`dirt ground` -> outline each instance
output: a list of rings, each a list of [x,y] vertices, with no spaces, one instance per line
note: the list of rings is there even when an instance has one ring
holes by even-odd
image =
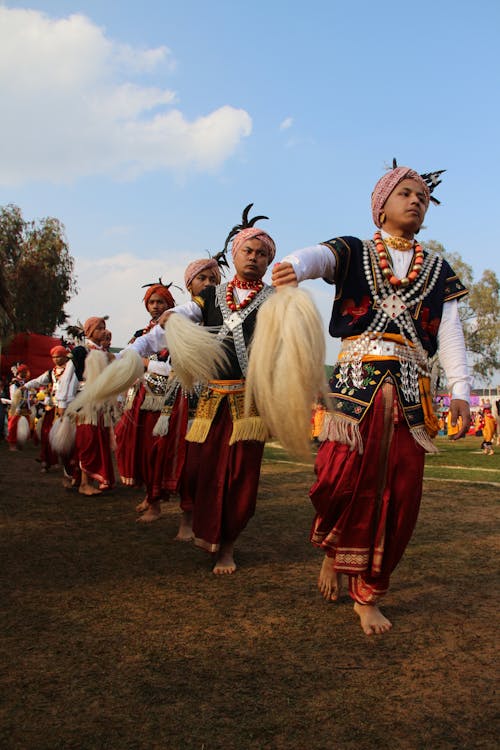
[[[1,551],[0,690],[0,747],[6,750],[84,750],[98,748],[172,750],[275,750],[468,749],[497,749],[499,725],[495,696],[498,665],[498,555],[498,488],[474,483],[426,482],[417,531],[394,577],[384,610],[395,626],[386,636],[367,638],[362,632],[347,597],[337,604],[325,604],[315,588],[321,556],[307,543],[312,511],[306,494],[312,477],[310,468],[265,461],[257,510],[237,548],[238,573],[223,579],[212,575],[209,555],[173,540],[179,515],[175,503],[164,507],[164,518],[147,528],[135,523],[134,507],[142,492],[121,486],[105,497],[87,498],[62,488],[60,471],[41,475],[34,447],[13,454],[0,442]]]

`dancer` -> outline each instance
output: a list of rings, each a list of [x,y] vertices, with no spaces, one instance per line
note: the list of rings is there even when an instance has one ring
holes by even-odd
[[[89,496],[98,495],[114,486],[114,473],[111,448],[112,438],[112,407],[106,404],[97,408],[91,408],[78,414],[75,441],[75,451],[77,466],[73,477],[80,493]],[[103,349],[103,343],[107,338],[105,318],[95,316],[87,319],[84,324],[83,331],[85,337],[84,344],[73,349],[71,364],[78,380],[92,382],[114,357]],[[73,374],[69,370],[68,378]],[[92,482],[98,482],[97,488]]]
[[[232,239],[232,256],[236,274],[232,281],[205,289],[195,300],[164,314],[159,322],[166,322],[166,335],[169,342],[169,315],[182,314],[197,323],[218,327],[220,340],[224,341],[229,361],[219,380],[209,382],[201,393],[193,423],[185,439],[190,443],[186,461],[186,476],[190,478],[194,500],[193,529],[195,544],[216,555],[214,574],[232,574],[236,569],[234,554],[235,542],[254,513],[266,431],[261,419],[255,411],[245,416],[244,409],[245,376],[248,364],[248,352],[259,308],[274,290],[261,281],[275,255],[275,243],[266,232],[253,226],[259,217],[248,220],[249,205],[243,213],[243,222],[232,230],[225,245]]]
[[[22,390],[26,380],[30,378],[30,372],[28,366],[23,363],[19,363],[11,368],[13,376],[9,384],[9,403],[7,441],[9,446],[9,450],[14,451],[18,450],[26,440],[29,435],[25,435],[26,430],[22,428],[20,435],[19,428],[22,421],[21,418],[24,417],[30,422],[30,412],[29,405],[26,400],[22,398]],[[31,423],[28,430],[29,433],[31,427]]]
[[[168,395],[155,431],[159,437],[154,441],[151,456],[151,480],[148,485],[147,508],[141,519],[145,522],[158,519],[161,515],[161,501],[169,499],[171,494],[180,494],[181,518],[176,540],[186,542],[193,539],[192,522],[193,501],[189,478],[184,471],[186,452],[186,443],[185,438],[189,420],[194,416],[198,400],[197,393],[186,393],[172,372],[173,377],[168,391]],[[221,273],[218,260],[225,261],[225,255],[204,258],[193,261],[187,266],[184,276],[185,285],[194,300],[209,286],[215,286],[221,282]]]
[[[58,387],[68,362],[68,352],[64,346],[58,345],[49,350],[54,366],[37,377],[26,382],[23,387],[27,391],[34,390],[49,386],[43,414],[40,438],[40,453],[41,471],[46,472],[60,461],[50,445],[49,436],[59,404],[58,397]]]
[[[493,439],[496,434],[497,425],[490,406],[486,406],[483,413],[484,415],[483,440],[482,448],[484,453],[487,455],[494,455],[493,444]]]
[[[388,589],[390,576],[409,542],[416,522],[421,497],[425,451],[434,450],[431,438],[436,432],[428,386],[428,358],[438,350],[452,393],[451,411],[453,425],[461,418],[462,426],[453,438],[462,438],[470,425],[469,380],[462,329],[458,315],[457,300],[467,292],[449,266],[440,256],[423,250],[414,237],[421,227],[434,188],[439,182],[439,173],[423,175],[395,164],[377,183],[372,195],[372,216],[377,229],[373,240],[362,241],[354,237],[340,237],[290,254],[272,269],[275,286],[294,285],[307,278],[323,278],[336,286],[329,334],[342,339],[342,347],[331,383],[333,410],[328,423],[328,438],[319,448],[315,469],[317,478],[309,494],[316,512],[310,540],[326,552],[317,584],[326,600],[338,599],[341,573],[349,576],[349,592],[366,635],[385,633],[392,624],[379,610],[378,602]]]
[[[138,487],[148,484],[150,478],[151,454],[153,442],[153,430],[164,404],[168,383],[168,376],[171,368],[168,359],[168,353],[163,344],[158,351],[148,351],[147,355],[143,355],[145,371],[143,379],[130,388],[126,399],[123,413],[115,428],[117,466],[123,484]],[[174,307],[175,302],[169,288],[172,285],[165,285],[161,282],[149,284],[143,300],[150,317],[150,321],[145,328],[135,332],[131,340],[133,342],[156,325],[158,317],[166,310]],[[148,510],[147,495],[137,508],[139,512]]]

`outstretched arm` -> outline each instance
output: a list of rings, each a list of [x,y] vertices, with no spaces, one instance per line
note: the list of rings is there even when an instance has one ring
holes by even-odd
[[[272,276],[272,282],[277,287],[287,285],[297,286],[298,283],[306,279],[323,278],[330,282],[334,282],[335,272],[335,256],[327,246],[319,244],[295,251],[284,257],[282,261],[274,266]]]
[[[452,396],[450,407],[451,424],[454,428],[461,416],[461,429],[449,438],[452,440],[457,440],[466,436],[470,426],[471,420],[469,403],[470,393],[470,377],[468,373],[468,369],[465,345],[462,326],[459,317],[457,300],[452,300],[445,303],[443,307],[443,314],[438,333],[439,358],[444,369]]]

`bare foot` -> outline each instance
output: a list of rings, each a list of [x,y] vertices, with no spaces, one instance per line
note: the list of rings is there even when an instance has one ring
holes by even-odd
[[[362,605],[355,601],[354,608],[355,612],[360,616],[361,626],[366,635],[381,634],[389,631],[392,627],[392,623],[384,616],[376,605]]]
[[[101,494],[101,490],[92,486],[93,485],[86,485],[88,484],[83,485],[81,484],[78,489],[78,493],[88,496],[100,495]]]
[[[70,489],[74,486],[74,482],[71,477],[69,477],[65,475],[66,476],[63,476],[62,484],[65,489]]]
[[[218,558],[213,569],[213,573],[216,575],[222,575],[233,574],[237,568],[234,559],[234,543],[226,543],[221,545],[219,552]]]
[[[337,601],[339,597],[341,589],[342,578],[341,574],[336,571],[334,567],[334,559],[325,555],[322,564],[318,580],[318,587],[323,597],[328,601]]]
[[[136,519],[138,523],[151,523],[160,519],[161,517],[161,506],[160,501],[156,503],[148,504],[148,507],[146,511]]]
[[[175,535],[175,540],[183,542],[190,542],[194,538],[192,526],[192,512],[187,511],[183,511],[181,517],[179,528],[176,537]]]
[[[149,507],[149,503],[146,495],[142,502],[138,504],[135,509],[136,512],[141,513],[145,512]]]

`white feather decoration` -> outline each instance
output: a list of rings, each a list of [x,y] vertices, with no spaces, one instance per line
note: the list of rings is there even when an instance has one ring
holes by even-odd
[[[26,443],[30,436],[31,431],[28,419],[24,416],[20,416],[17,425],[16,440],[18,445],[22,446]]]
[[[86,411],[97,408],[126,390],[139,378],[143,376],[144,372],[143,360],[133,349],[125,349],[120,359],[115,360],[104,368],[93,380],[86,381],[83,389],[71,403],[66,410],[67,416],[74,416],[81,410]],[[94,373],[92,369],[90,373],[91,377]],[[87,372],[87,365],[84,371]]]
[[[174,314],[169,316],[165,326],[167,344],[176,378],[187,391],[193,391],[195,383],[204,383],[221,377],[228,365],[228,359],[222,342],[218,340],[210,328],[197,325],[181,314]]]
[[[56,454],[62,456],[69,456],[73,449],[75,441],[76,429],[75,423],[66,416],[55,420],[51,428],[49,435],[49,440],[51,447]]]
[[[321,317],[310,295],[304,290],[290,286],[280,287],[259,309],[249,357],[249,365],[246,383],[246,406],[247,412],[253,400],[268,430],[290,454],[301,457],[311,457],[310,437],[312,406],[319,396],[327,399],[327,387],[324,367],[325,361],[325,342]]]

